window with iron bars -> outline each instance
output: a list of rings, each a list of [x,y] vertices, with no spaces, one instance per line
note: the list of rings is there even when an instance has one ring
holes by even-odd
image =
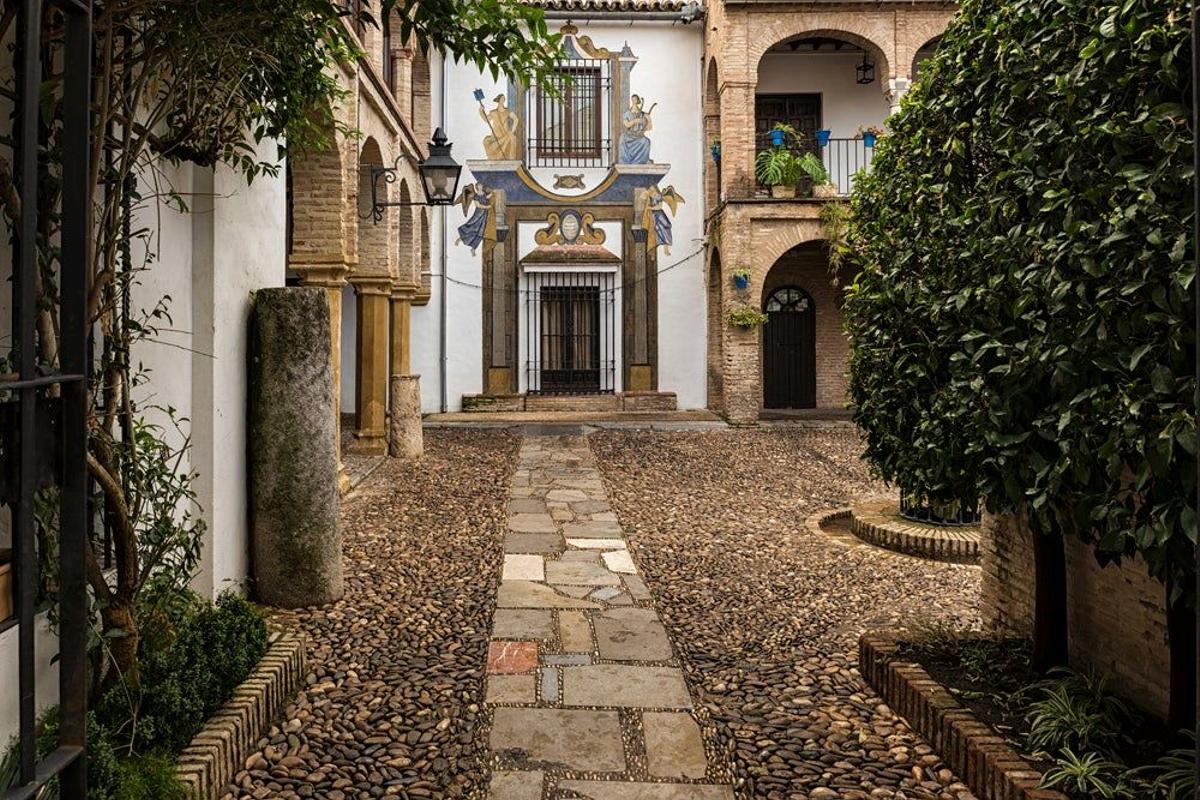
[[[610,139],[605,135],[610,82],[609,63],[604,60],[577,60],[560,66],[548,82],[531,87],[527,112],[526,129],[529,133],[527,144],[527,161],[532,166],[607,166]]]

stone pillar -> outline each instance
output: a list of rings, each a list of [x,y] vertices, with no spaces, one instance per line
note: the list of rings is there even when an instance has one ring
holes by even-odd
[[[761,360],[761,328],[745,329],[732,326],[723,319],[721,324],[725,325],[724,346],[724,398],[726,419],[732,425],[753,426],[758,424],[762,398]]]
[[[900,76],[889,80],[884,88],[884,93],[890,107],[890,115],[899,111],[901,100],[911,86],[911,82],[907,76]]]
[[[409,375],[410,371],[410,316],[413,291],[412,287],[398,286],[393,288],[390,299],[391,307],[391,359],[390,368],[392,377]]]
[[[338,486],[343,493],[349,489],[349,479],[341,462],[341,408],[340,404],[341,364],[342,297],[348,268],[341,262],[336,264],[320,265],[291,264],[292,269],[301,277],[303,285],[322,288],[326,297],[330,320],[329,343],[333,371],[334,397],[334,441],[338,454]]]
[[[381,455],[386,452],[386,410],[387,398],[389,325],[388,314],[391,283],[388,277],[363,276],[352,278],[357,300],[356,380],[356,430],[349,451],[360,454]]]
[[[339,600],[344,591],[339,523],[338,456],[334,410],[337,396],[331,355],[326,345],[331,335],[329,304],[319,288],[265,288],[255,293],[251,337],[250,426],[251,539],[256,596],[268,604],[290,608],[326,604]]]
[[[423,440],[419,376],[411,375],[393,375],[391,379],[391,390],[392,406],[389,421],[388,447],[390,456],[405,459],[417,459],[423,454]]]
[[[743,198],[753,196],[755,185],[754,172],[756,116],[754,82],[735,82],[726,81],[721,96],[722,158],[720,166],[722,191],[730,198]]]

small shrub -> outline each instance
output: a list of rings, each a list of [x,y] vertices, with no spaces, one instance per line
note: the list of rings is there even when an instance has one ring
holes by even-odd
[[[1042,694],[1030,707],[1027,718],[1030,726],[1029,743],[1037,750],[1052,753],[1063,751],[1112,754],[1129,741],[1126,733],[1137,720],[1137,715],[1122,701],[1111,692],[1107,678],[1093,671],[1083,672],[1056,670],[1060,678],[1044,682],[1034,690]]]
[[[1061,756],[1055,759],[1055,765],[1045,774],[1042,784],[1043,788],[1055,788],[1076,796],[1103,798],[1105,800],[1129,796],[1122,787],[1120,774],[1122,765],[1093,752],[1078,756],[1069,748],[1064,748]]]
[[[128,744],[130,752],[152,752],[177,753],[187,746],[209,716],[226,701],[238,684],[245,679],[266,651],[267,631],[261,615],[246,600],[228,593],[211,606],[197,600],[171,609],[163,620],[162,630],[146,640],[138,672],[112,688],[100,703],[99,716]]]
[[[741,305],[732,310],[728,316],[728,321],[730,325],[745,329],[750,329],[766,323],[768,319],[767,315],[748,305]]]

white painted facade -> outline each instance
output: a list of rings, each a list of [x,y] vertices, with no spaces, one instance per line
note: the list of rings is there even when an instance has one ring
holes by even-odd
[[[671,166],[659,182],[661,187],[673,186],[684,201],[672,218],[674,243],[668,254],[658,249],[658,390],[677,393],[679,408],[703,408],[706,401],[706,349],[703,235],[703,158],[708,157],[701,118],[703,27],[668,21],[604,21],[600,13],[595,18],[571,20],[596,46],[617,52],[626,46],[638,59],[630,75],[630,90],[657,105],[650,134],[652,162]],[[457,229],[468,217],[458,206],[438,210],[432,220],[432,296],[428,305],[412,309],[412,369],[421,376],[423,411],[460,410],[463,396],[484,392],[482,274],[480,257],[463,244],[456,245]],[[454,157],[465,165],[460,187],[477,180],[468,163],[486,158],[483,141],[489,129],[472,94],[481,89],[491,109],[491,99],[508,91],[506,78],[495,79],[467,65],[446,62],[444,72],[434,63],[434,118],[454,144]],[[530,167],[529,174],[542,186],[561,196],[577,195],[596,187],[608,171],[607,167]],[[609,234],[604,245],[620,254],[621,230],[617,222],[598,217],[598,225]],[[586,189],[552,189],[555,174],[582,174]],[[529,252],[533,231],[544,224],[522,223],[512,235],[520,237],[519,258]],[[519,368],[522,392],[527,387],[526,350],[522,343]],[[445,351],[440,347],[442,291],[445,295]],[[444,281],[441,274],[441,243],[446,246]],[[521,340],[525,340],[525,315],[519,313]],[[522,278],[521,288],[529,288],[529,278]]]

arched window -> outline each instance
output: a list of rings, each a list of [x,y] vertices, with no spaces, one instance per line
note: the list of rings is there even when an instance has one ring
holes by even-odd
[[[813,303],[809,294],[802,289],[795,287],[781,287],[772,292],[764,306],[765,313],[780,312],[794,312],[801,313],[806,312],[813,308]]]

